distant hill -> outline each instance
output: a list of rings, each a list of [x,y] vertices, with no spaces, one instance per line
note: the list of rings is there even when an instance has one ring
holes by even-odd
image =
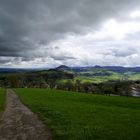
[[[22,78],[27,80],[28,85],[29,84],[28,82],[32,81],[32,85],[35,83],[40,83],[37,81],[42,81],[42,84],[44,81],[48,83],[51,81],[55,82],[56,81],[60,83],[66,83],[70,81],[73,83],[74,83],[78,80],[80,80],[82,84],[83,83],[89,82],[94,83],[101,83],[109,81],[136,81],[140,80],[140,67],[131,67],[111,66],[97,66],[77,67],[69,67],[65,65],[60,65],[60,66],[55,68],[49,69],[44,68],[28,69],[1,68],[0,69],[0,75],[1,85],[5,82],[3,82],[6,78],[6,76],[10,76],[13,74],[18,77],[18,79]]]
[[[59,70],[70,70],[71,68],[67,66],[63,65],[61,65],[58,67],[54,69]]]
[[[93,71],[97,71],[95,72],[100,73],[102,70],[105,74],[106,72],[104,71],[110,71],[122,74],[128,72],[133,72],[140,73],[140,67],[130,67],[114,66],[97,66],[99,65],[94,66],[80,67],[71,67],[64,65],[59,65],[61,66],[52,69],[52,70],[56,70],[71,71],[75,73],[86,72]],[[20,73],[27,72],[38,71],[41,69],[29,69],[13,68],[0,68],[0,73]],[[42,67],[41,70],[48,70],[45,68],[43,69]]]
[[[17,73],[27,71],[27,70],[22,69],[10,68],[0,68],[0,73]]]
[[[103,69],[111,71],[120,73],[131,72],[140,72],[140,67],[128,67],[116,66],[96,66],[92,68],[97,68],[98,67],[99,69]]]
[[[55,69],[64,70],[71,70],[75,72],[81,72],[88,71],[92,69],[92,70],[96,69],[97,70],[105,70],[119,73],[134,72],[140,72],[140,67],[129,67],[115,66],[97,66],[99,65],[94,66],[80,67],[70,67],[63,65],[60,66]]]
[[[40,69],[28,69],[14,68],[0,68],[0,73],[2,74],[15,73],[25,73],[23,72],[27,73],[26,72],[38,71]]]

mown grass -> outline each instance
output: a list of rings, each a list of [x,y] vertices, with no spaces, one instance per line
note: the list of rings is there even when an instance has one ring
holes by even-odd
[[[0,88],[0,114],[2,112],[4,108],[5,96],[5,90]]]
[[[140,99],[123,97],[111,97],[99,95],[95,95],[75,93],[63,91],[54,90],[40,89],[16,89],[17,94],[19,95],[23,103],[29,107],[32,111],[37,113],[42,120],[50,127],[53,133],[55,140],[140,140]]]

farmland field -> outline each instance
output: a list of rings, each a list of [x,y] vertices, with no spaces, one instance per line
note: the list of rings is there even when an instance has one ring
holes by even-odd
[[[48,125],[52,132],[55,140],[127,140],[139,140],[140,136],[139,129],[140,131],[140,99],[123,97],[111,97],[107,96],[76,93],[70,92],[57,90],[39,89],[15,89],[21,100],[24,104],[30,108],[33,112],[37,113],[40,118],[44,123]]]
[[[5,95],[4,94],[5,90],[4,89],[0,89],[0,112],[3,111],[4,107]]]

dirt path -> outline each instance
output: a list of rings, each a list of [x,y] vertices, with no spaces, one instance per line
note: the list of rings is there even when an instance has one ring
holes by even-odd
[[[0,140],[52,140],[50,132],[47,130],[46,129],[44,125],[38,120],[36,115],[30,111],[27,107],[22,104],[16,94],[11,90],[7,90],[6,108],[2,116],[0,124]]]

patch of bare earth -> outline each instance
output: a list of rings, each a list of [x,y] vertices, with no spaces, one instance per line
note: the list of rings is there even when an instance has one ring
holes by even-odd
[[[27,107],[23,105],[16,94],[11,90],[7,90],[6,97],[6,108],[1,118],[0,127],[0,140],[52,140],[52,138],[50,132],[46,128],[41,121],[39,121],[36,115],[32,112]]]

